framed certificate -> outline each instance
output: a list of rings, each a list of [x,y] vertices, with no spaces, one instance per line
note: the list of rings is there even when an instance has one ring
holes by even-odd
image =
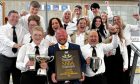
[[[58,50],[60,51],[56,51],[55,56],[55,63],[56,77],[58,81],[67,80],[79,79],[82,77],[81,66],[80,62],[81,64],[80,60],[81,62],[78,50]]]

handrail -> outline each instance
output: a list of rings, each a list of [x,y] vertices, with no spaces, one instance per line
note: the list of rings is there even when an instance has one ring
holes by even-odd
[[[133,84],[135,72],[137,64],[138,57],[140,57],[140,49],[132,43],[131,48],[134,52],[134,56],[133,60],[132,67],[130,74],[130,84]]]
[[[140,56],[140,50],[136,45],[132,43],[131,45],[131,49],[135,52],[138,51],[138,55]]]

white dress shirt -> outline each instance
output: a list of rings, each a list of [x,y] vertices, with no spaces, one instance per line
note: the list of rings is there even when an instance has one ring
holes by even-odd
[[[119,39],[118,42],[120,49],[120,53],[122,54],[123,62],[123,68],[126,68],[127,70],[128,66],[128,54],[126,45],[125,41],[127,40],[123,40],[123,41],[122,43]]]
[[[46,35],[45,39],[51,43],[52,43],[56,44],[57,42],[55,35],[54,36],[48,35]],[[68,36],[68,42],[71,42],[71,39],[69,35]]]
[[[105,53],[115,48],[117,48],[118,44],[118,40],[117,42],[118,38],[118,37],[119,36],[115,35],[114,34],[112,42],[108,44],[101,43],[97,44],[96,45],[95,50],[96,48],[97,57],[99,57],[102,61],[101,66],[100,64],[99,68],[95,74],[87,63],[86,68],[86,70],[85,75],[89,77],[96,76],[94,75],[100,74],[105,72],[105,68],[104,57],[104,53]],[[93,49],[90,44],[87,44],[81,48],[82,52],[83,55],[86,60],[88,57],[92,57],[92,51]]]
[[[31,38],[31,34],[30,33],[26,33],[28,34],[25,34],[23,40],[23,44],[31,43],[30,42]]]
[[[140,30],[140,22],[139,20],[138,25],[133,25],[127,24],[123,31],[124,36],[126,40],[126,45],[130,45],[132,43],[131,38],[131,32],[134,31]]]
[[[27,34],[29,32],[28,25],[28,19],[31,14],[27,14],[26,16],[22,16],[19,21],[20,24],[22,24],[26,31]],[[40,23],[41,27],[43,27],[44,32],[46,32],[46,28],[44,18],[42,16],[38,15],[40,18]]]
[[[28,34],[25,34],[23,40],[23,44],[31,43],[30,42],[31,38],[31,34],[30,33],[26,33]],[[49,46],[49,41],[48,40],[43,38],[43,39],[40,44],[45,46]]]
[[[84,44],[85,37],[85,33],[80,33],[78,36],[76,33],[76,37],[75,44],[77,44],[81,46],[85,45]]]
[[[76,25],[77,23],[78,18],[76,16],[75,15],[72,20],[72,23],[73,21]]]
[[[104,23],[104,29],[105,27],[104,33],[106,37],[106,38],[110,36],[109,28],[108,30],[107,27]],[[107,25],[108,25],[108,24],[107,23]]]
[[[22,71],[20,72],[24,72],[28,70],[27,66],[26,65],[29,60],[29,59],[28,55],[33,54],[31,55],[35,54],[36,48],[35,49],[36,44],[33,42],[31,43],[30,43],[23,45],[20,49],[18,54],[16,63],[16,67]],[[39,48],[40,55],[46,55],[47,57],[48,53],[48,47],[40,45],[38,46]]]
[[[66,31],[68,35],[71,35],[75,30],[76,32],[77,28],[75,23],[70,22],[66,25],[69,25],[66,27]],[[64,25],[64,22],[62,20],[62,25]]]
[[[8,22],[6,25],[1,26],[0,31],[0,53],[8,57],[16,57],[17,55],[17,53],[14,54],[12,51],[12,48],[15,43],[14,41],[13,43],[13,31],[12,24],[11,26]],[[17,36],[18,44],[22,44],[22,41],[25,34],[25,30],[23,28],[20,24],[17,24],[15,27],[17,28],[15,29]]]
[[[120,54],[122,55],[123,61],[123,68],[126,68],[127,70],[128,66],[128,54],[126,44],[125,40],[126,42],[126,40],[123,39],[123,42],[120,41],[120,39],[118,39],[118,44],[120,48]],[[116,53],[116,49],[114,49],[112,50],[106,53],[109,57],[111,55],[115,55]],[[107,53],[108,53],[110,54],[108,55]]]

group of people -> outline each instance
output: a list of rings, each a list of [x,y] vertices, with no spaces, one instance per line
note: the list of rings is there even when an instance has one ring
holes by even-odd
[[[63,13],[62,20],[57,17],[54,17],[49,20],[48,28],[46,29],[44,18],[38,14],[40,8],[40,4],[36,1],[31,1],[30,6],[29,13],[20,17],[18,12],[12,9],[8,14],[8,23],[0,27],[0,47],[1,45],[0,52],[0,84],[9,84],[10,75],[12,75],[13,84],[72,84],[94,84],[92,83],[101,84],[130,84],[130,78],[129,74],[131,67],[130,68],[131,46],[131,31],[135,31],[140,29],[140,14],[133,14],[133,17],[137,20],[138,24],[136,25],[124,24],[120,16],[113,16],[111,10],[108,3],[106,4],[108,12],[100,12],[100,4],[96,3],[91,4],[90,8],[87,13],[91,13],[92,17],[88,16],[82,16],[82,6],[76,5],[73,14],[70,9],[66,9]],[[58,50],[70,50],[73,49],[78,50],[81,67],[81,75],[82,73],[81,79],[77,79],[58,81],[56,75],[56,71],[55,60],[51,61],[51,62],[42,61],[38,63],[34,60],[30,59],[29,55],[38,56],[36,55],[54,56],[54,60],[55,58],[55,52]],[[97,69],[93,69],[92,64],[93,66],[92,62],[95,63],[91,58],[98,57],[101,61]],[[48,75],[44,76],[37,75],[38,68],[46,69]],[[31,66],[35,66],[35,70],[31,70]],[[111,24],[107,21],[111,20],[113,24]]]

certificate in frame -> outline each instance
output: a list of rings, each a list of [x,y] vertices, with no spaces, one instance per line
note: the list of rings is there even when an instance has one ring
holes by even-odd
[[[55,63],[56,77],[58,81],[70,80],[79,79],[82,77],[81,67],[80,60],[81,62],[78,50],[58,50],[57,52],[56,50],[55,57]]]

